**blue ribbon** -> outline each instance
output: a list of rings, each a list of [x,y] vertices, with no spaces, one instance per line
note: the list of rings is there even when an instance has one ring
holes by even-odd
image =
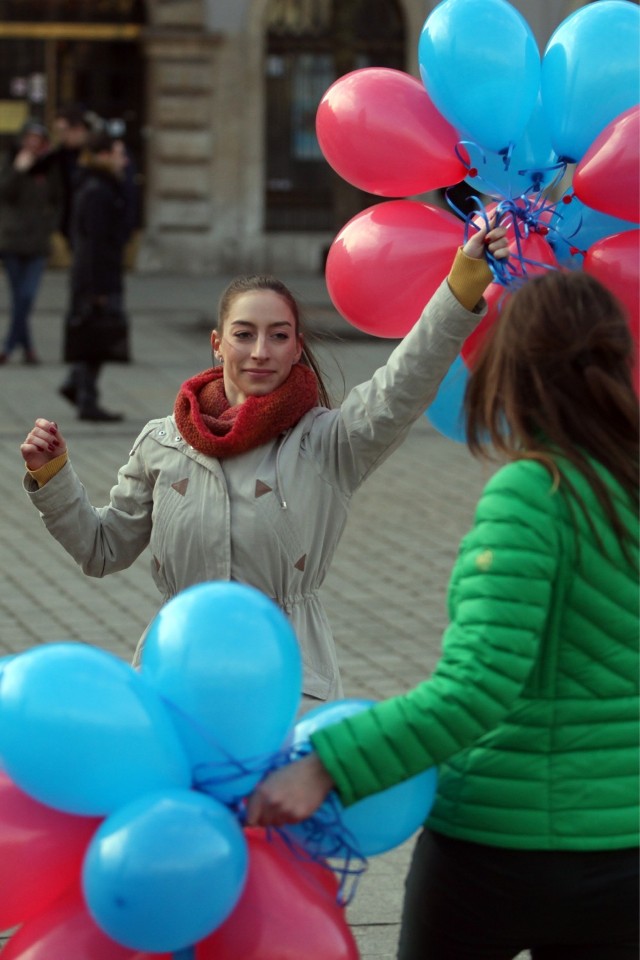
[[[528,268],[557,269],[551,265],[526,257],[523,251],[522,242],[532,231],[545,235],[550,233],[563,237],[556,223],[563,220],[558,210],[559,204],[568,202],[566,196],[557,203],[548,202],[547,196],[560,182],[566,172],[566,162],[562,161],[547,167],[542,171],[557,170],[556,176],[544,191],[531,188],[517,197],[508,197],[494,184],[487,182],[487,193],[495,202],[494,227],[509,218],[512,227],[516,250],[508,259],[496,258],[488,249],[485,255],[495,283],[512,290],[523,284],[529,275]],[[470,199],[475,208],[467,215],[453,201],[451,192],[453,188],[445,190],[445,199],[451,208],[465,223],[464,240],[468,239],[471,229],[480,229],[477,223],[479,217],[488,230],[490,226],[488,214],[480,197],[474,195]],[[468,141],[460,141],[456,147],[456,154],[470,172],[471,166],[462,154],[462,146],[473,146],[485,157],[484,151],[479,146]],[[512,144],[502,153],[506,170],[509,166],[513,148]],[[518,172],[523,175],[529,171],[523,170]]]
[[[330,869],[339,878],[337,901],[342,907],[351,902],[355,894],[358,882],[367,867],[367,860],[361,853],[353,836],[343,823],[340,806],[335,794],[330,794],[320,809],[297,827],[304,836],[301,842],[296,841],[282,828],[267,828],[267,838],[274,832],[278,834],[295,856],[302,860],[312,861],[326,869]],[[233,812],[243,827],[246,823],[246,799],[242,796],[226,801],[215,796],[215,788],[247,774],[259,775],[261,780],[271,772],[307,755],[312,750],[308,743],[260,756],[242,759],[233,756],[193,718],[176,705],[163,698],[167,707],[192,726],[202,740],[209,743],[225,757],[224,761],[198,764],[192,771],[192,788],[215,798]],[[194,955],[187,952],[184,956],[176,954],[174,960],[192,960]]]

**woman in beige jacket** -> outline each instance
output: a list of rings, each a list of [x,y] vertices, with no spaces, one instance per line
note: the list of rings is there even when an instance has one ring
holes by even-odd
[[[304,670],[303,692],[307,698],[330,699],[342,696],[335,645],[319,592],[344,528],[352,494],[403,440],[411,426],[431,403],[446,372],[485,310],[481,295],[492,277],[483,254],[487,248],[498,258],[509,255],[504,229],[480,227],[459,251],[448,279],[444,281],[411,331],[369,381],[353,388],[337,410],[320,404],[321,386],[299,329],[296,303],[285,286],[267,277],[235,280],[222,299],[212,346],[220,364],[185,382],[179,392],[173,415],[150,421],[138,436],[105,506],[93,508],[68,459],[65,440],[53,422],[39,418],[20,448],[27,468],[24,487],[47,527],[88,576],[100,577],[129,567],[149,544],[152,556],[152,574],[164,602],[191,585],[212,579],[248,583],[270,597],[288,614],[301,646]]]

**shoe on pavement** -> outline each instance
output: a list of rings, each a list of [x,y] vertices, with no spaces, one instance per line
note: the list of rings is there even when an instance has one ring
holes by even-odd
[[[75,386],[68,383],[63,383],[58,389],[58,393],[73,405],[76,405],[77,395],[77,390]]]
[[[118,422],[124,419],[123,414],[110,412],[96,406],[97,407],[81,408],[78,413],[78,418],[83,421],[102,422]]]
[[[27,365],[40,365],[41,361],[37,354],[31,349],[25,350],[23,359],[23,363]]]

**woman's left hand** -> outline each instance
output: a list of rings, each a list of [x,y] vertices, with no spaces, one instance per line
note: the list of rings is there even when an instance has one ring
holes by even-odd
[[[248,826],[276,826],[303,821],[313,814],[322,803],[334,785],[333,780],[314,752],[302,758],[272,772],[259,784],[248,799],[246,821]]]

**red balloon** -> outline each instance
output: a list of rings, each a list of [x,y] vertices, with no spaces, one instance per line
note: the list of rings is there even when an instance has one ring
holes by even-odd
[[[99,819],[62,813],[38,802],[20,790],[4,773],[0,771],[0,914],[0,930],[8,929],[36,914],[48,906],[78,879],[85,850],[100,821]]]
[[[635,344],[634,381],[636,392],[640,393],[640,363],[638,357],[640,338],[640,310],[638,296],[640,285],[640,230],[632,230],[600,239],[587,250],[584,258],[583,269],[602,283],[618,298],[626,310],[631,331]]]
[[[543,235],[533,232],[520,239],[518,248],[513,220],[505,219],[503,225],[507,230],[511,258],[510,262],[517,277],[538,275],[558,266],[555,255]],[[467,367],[473,369],[478,352],[489,330],[494,324],[512,292],[509,288],[492,282],[485,292],[484,296],[488,306],[487,313],[470,336],[464,342],[461,349],[461,355]],[[491,208],[487,209],[490,216]]]
[[[470,369],[474,368],[477,355],[488,332],[496,321],[509,295],[505,287],[492,282],[486,290],[484,295],[488,308],[487,312],[473,332],[464,342],[461,349],[461,356],[466,366]]]
[[[609,123],[596,138],[575,169],[573,177],[573,189],[577,197],[586,205],[600,212],[635,223],[640,222],[640,105],[636,105],[622,113]]]
[[[456,251],[464,237],[464,227],[461,221],[445,210],[420,202],[408,200],[390,200],[368,208],[355,216],[340,231],[332,244],[327,258],[325,274],[328,291],[336,308],[345,319],[361,330],[380,337],[401,338],[408,332],[418,319],[425,305],[449,271]]]
[[[100,930],[88,912],[79,889],[75,888],[58,900],[46,911],[32,918],[20,927],[2,951],[2,960],[171,960],[171,954],[142,953],[117,943]]]
[[[381,196],[402,197],[458,183],[467,175],[467,168],[457,156],[455,150],[459,137],[457,132],[435,107],[428,93],[419,80],[401,71],[383,67],[367,67],[342,76],[326,92],[320,102],[316,117],[316,130],[320,146],[327,161],[340,176],[356,187]]]
[[[358,960],[358,949],[345,918],[344,909],[336,903],[337,882],[329,870],[297,858],[277,836],[268,839],[265,831],[257,828],[245,831],[249,850],[249,871],[245,889],[233,913],[215,932],[196,946],[196,960],[331,960]]]

